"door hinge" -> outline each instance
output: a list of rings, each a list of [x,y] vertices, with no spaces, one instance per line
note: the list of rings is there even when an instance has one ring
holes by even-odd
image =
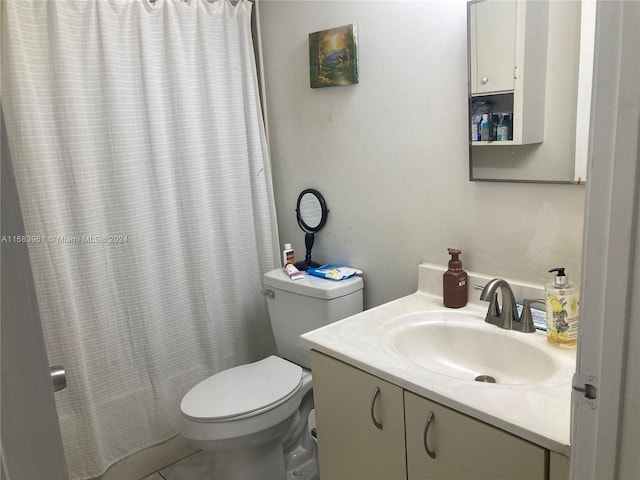
[[[573,377],[572,384],[572,401],[580,405],[585,405],[592,409],[598,408],[598,401],[597,397],[598,393],[598,379],[594,376],[576,372]]]
[[[54,388],[54,392],[56,392],[66,388],[67,384],[66,379],[66,372],[63,366],[49,366],[50,374],[53,384]]]
[[[514,79],[518,79],[518,68],[519,67],[515,66],[513,68],[513,77]]]

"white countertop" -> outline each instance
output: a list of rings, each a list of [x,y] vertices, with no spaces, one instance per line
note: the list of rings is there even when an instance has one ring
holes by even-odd
[[[525,333],[497,329],[499,335],[516,335],[553,356],[557,370],[548,378],[537,383],[509,385],[488,384],[454,378],[399,359],[384,345],[391,325],[397,325],[401,317],[410,314],[448,310],[442,305],[441,290],[442,267],[424,264],[419,266],[419,287],[416,293],[379,306],[305,334],[301,337],[305,346],[335,358],[396,385],[523,438],[566,457],[570,457],[570,432],[571,386],[575,365],[576,350],[558,348],[548,344],[545,332]],[[476,285],[484,285],[491,277],[469,273],[469,302],[467,306],[454,311],[466,313],[473,317],[468,321],[483,324],[488,303],[479,301],[479,291],[472,288]],[[541,287],[510,281],[517,300],[542,297]]]

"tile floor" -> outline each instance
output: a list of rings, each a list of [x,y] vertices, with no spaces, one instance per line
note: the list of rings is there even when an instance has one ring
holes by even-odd
[[[208,472],[212,471],[213,453],[204,451],[200,451],[166,467],[161,470],[141,480],[203,480],[209,478]]]

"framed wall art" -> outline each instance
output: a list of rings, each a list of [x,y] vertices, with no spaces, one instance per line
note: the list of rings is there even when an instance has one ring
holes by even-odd
[[[309,54],[310,84],[311,88],[318,88],[349,85],[358,83],[357,47],[357,24],[350,24],[316,32],[309,34]]]

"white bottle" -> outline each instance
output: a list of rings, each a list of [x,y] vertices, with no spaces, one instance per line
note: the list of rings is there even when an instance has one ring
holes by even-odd
[[[574,285],[570,284],[563,268],[556,268],[548,271],[557,273],[554,281],[545,286],[546,296],[546,303],[547,337],[548,342],[559,347],[571,348],[576,346],[578,337],[579,307],[579,289]]]
[[[283,256],[283,268],[285,268],[287,264],[294,264],[295,262],[294,255],[294,251],[291,244],[288,243],[284,245],[284,249],[282,254]]]
[[[484,141],[489,141],[490,133],[489,114],[483,114],[482,116],[481,129],[481,140]]]

